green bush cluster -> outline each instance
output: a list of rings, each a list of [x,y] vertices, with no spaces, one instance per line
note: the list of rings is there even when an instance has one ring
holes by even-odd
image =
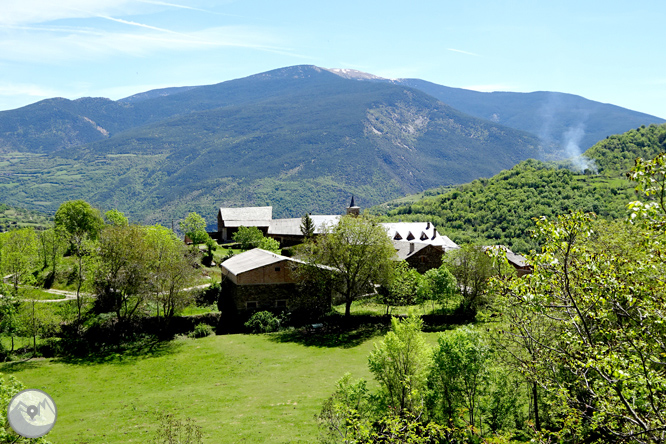
[[[268,311],[260,311],[253,314],[250,318],[244,325],[251,333],[266,333],[275,332],[280,329],[281,322],[281,318]]]

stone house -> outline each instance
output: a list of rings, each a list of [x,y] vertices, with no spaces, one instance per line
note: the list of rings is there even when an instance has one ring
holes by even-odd
[[[222,278],[222,297],[218,303],[221,313],[226,314],[246,313],[265,310],[270,311],[290,311],[297,310],[306,305],[319,307],[323,310],[330,308],[331,294],[327,293],[303,294],[293,270],[301,261],[256,248],[234,256],[221,264]]]
[[[406,261],[410,266],[422,274],[431,269],[440,267],[445,251],[443,247],[438,245],[434,245],[416,242],[392,241],[396,251],[397,259]]]

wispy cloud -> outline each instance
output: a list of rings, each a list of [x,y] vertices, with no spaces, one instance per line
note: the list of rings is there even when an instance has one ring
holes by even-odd
[[[58,92],[52,89],[45,88],[39,85],[27,84],[15,84],[3,82],[0,85],[0,96],[20,96],[43,97],[50,97],[58,95]]]
[[[448,51],[459,53],[472,56],[479,57],[481,56],[478,54],[462,50],[450,48],[447,48]]]
[[[118,55],[143,56],[160,51],[184,51],[234,47],[286,55],[297,58],[305,58],[285,45],[281,45],[282,40],[279,36],[262,28],[238,26],[233,26],[210,28],[192,32],[179,32],[127,20],[117,19],[108,16],[104,17],[128,26],[127,31],[112,31],[93,29],[89,27],[44,27],[18,26],[12,27],[19,32],[0,40],[0,60],[19,62],[62,63],[74,60],[87,60]]]
[[[140,3],[155,5],[161,6],[165,6],[175,8],[184,9],[202,12],[216,14],[215,12],[203,9],[193,7],[189,6],[166,2],[150,0],[136,0]]]

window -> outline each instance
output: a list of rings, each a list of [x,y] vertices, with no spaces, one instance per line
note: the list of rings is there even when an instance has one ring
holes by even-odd
[[[406,239],[411,241],[412,240],[415,238],[413,234],[410,232],[409,232],[407,237]]]
[[[275,266],[275,271],[278,272],[279,272],[281,268],[278,266],[276,268]]]
[[[419,258],[421,263],[425,263],[427,258],[425,257],[427,256],[420,256]]]
[[[246,309],[257,309],[258,305],[257,301],[247,301],[246,304]]]
[[[392,239],[397,240],[401,240],[402,238],[402,236],[398,233],[396,231],[394,238]]]
[[[287,300],[276,300],[275,304],[276,308],[287,308]]]

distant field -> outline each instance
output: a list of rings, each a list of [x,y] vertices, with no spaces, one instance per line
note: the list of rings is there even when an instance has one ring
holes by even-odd
[[[355,378],[371,379],[367,366],[367,357],[374,343],[381,341],[381,335],[336,347],[304,346],[290,335],[237,335],[217,336],[200,339],[180,339],[151,350],[77,362],[41,360],[1,365],[0,372],[13,374],[28,387],[42,389],[52,395],[58,406],[58,422],[48,437],[54,444],[147,442],[153,436],[157,423],[155,411],[175,411],[182,418],[190,415],[203,429],[206,443],[310,443],[316,441],[317,428],[313,417],[319,410],[324,399],[333,391],[335,382],[348,371]],[[432,343],[437,334],[427,334]]]

